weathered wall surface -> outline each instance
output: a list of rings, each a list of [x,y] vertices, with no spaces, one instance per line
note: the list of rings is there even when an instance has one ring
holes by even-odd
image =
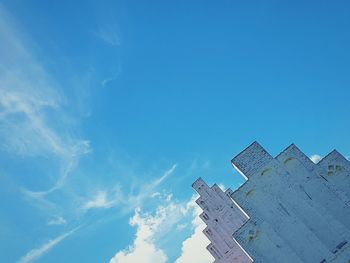
[[[233,262],[252,262],[248,255],[244,252],[236,241],[232,237],[233,233],[239,229],[248,219],[248,218],[232,200],[230,196],[233,190],[229,190],[225,193],[216,185],[209,187],[202,179],[198,179],[193,185],[193,186],[201,196],[196,201],[199,206],[204,210],[200,217],[207,225],[203,232],[212,243],[207,248],[214,258],[216,263]]]
[[[199,179],[192,185],[200,195],[197,202],[203,210],[201,217],[208,227],[203,231],[212,243],[207,248],[218,262],[290,262],[336,262],[342,263],[350,262],[350,162],[336,151],[331,152],[316,165],[294,145],[290,146],[275,158],[268,154],[258,143],[254,143],[232,159],[232,165],[248,180],[234,192],[229,189],[225,193],[216,185],[210,188],[203,180]]]

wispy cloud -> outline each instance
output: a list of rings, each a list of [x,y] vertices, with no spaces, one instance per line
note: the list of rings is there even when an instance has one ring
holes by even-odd
[[[39,192],[43,194],[56,190],[63,186],[74,165],[80,156],[91,152],[90,141],[73,137],[68,124],[69,114],[61,107],[67,102],[57,82],[36,57],[18,29],[13,26],[14,22],[10,14],[0,5],[0,122],[0,142],[1,150],[13,155],[18,155],[22,157],[42,157],[55,159],[61,166],[61,171],[53,187],[47,191]]]
[[[66,219],[65,219],[61,216],[56,218],[50,220],[50,221],[47,222],[47,225],[63,225],[67,223]]]
[[[1,45],[6,47],[0,49],[1,58],[0,67],[2,70],[0,74],[0,87],[1,123],[2,143],[9,152],[24,155],[32,155],[45,154],[48,152],[56,154],[61,154],[66,150],[62,146],[62,140],[46,125],[44,116],[47,109],[57,109],[62,98],[55,89],[55,84],[51,77],[25,47],[24,43],[18,36],[16,30],[12,27],[9,16],[4,9],[0,7],[0,39]]]
[[[174,172],[177,166],[177,164],[174,164],[170,169],[165,172],[162,176],[151,183],[152,184],[147,185],[148,190],[152,190],[160,184]]]
[[[108,197],[108,193],[105,191],[99,191],[93,199],[88,201],[83,205],[82,209],[86,211],[91,209],[102,208],[110,208],[117,205],[122,201],[121,196],[119,191],[113,191],[113,197]]]
[[[109,83],[115,80],[119,77],[122,72],[122,68],[120,62],[118,65],[108,77],[104,78],[101,82],[102,87],[106,87]]]
[[[57,237],[48,241],[38,248],[33,249],[31,250],[25,255],[18,260],[17,263],[28,263],[33,262],[41,257],[66,238],[74,233],[77,229],[78,228],[76,228]]]
[[[117,20],[115,17],[115,13],[107,15],[105,12],[103,19],[102,17],[98,23],[97,29],[93,33],[94,36],[99,42],[104,44],[103,48],[109,50],[109,59],[113,62],[108,66],[104,64],[105,68],[103,71],[102,75],[104,75],[100,83],[103,88],[107,86],[119,77],[122,72],[122,67],[120,54],[120,48],[122,44],[122,40],[121,33]]]
[[[121,45],[121,36],[118,28],[116,24],[117,23],[111,23],[111,24],[100,27],[98,31],[96,31],[95,35],[104,42],[109,45],[115,47],[117,47]]]
[[[102,208],[109,208],[117,206],[121,206],[121,212],[126,213],[132,211],[136,208],[142,206],[147,199],[154,198],[160,195],[157,188],[163,182],[171,175],[175,172],[177,166],[175,163],[171,168],[166,171],[159,177],[148,183],[143,183],[140,187],[140,191],[137,193],[127,194],[123,193],[119,185],[115,186],[109,190],[98,190],[92,199],[85,201],[81,207],[81,210],[85,212],[91,209]]]

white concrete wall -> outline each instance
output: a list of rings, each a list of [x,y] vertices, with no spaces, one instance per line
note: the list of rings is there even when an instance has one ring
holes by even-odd
[[[233,233],[241,227],[248,219],[248,218],[233,202],[229,195],[225,193],[216,185],[215,185],[210,188],[202,179],[198,179],[193,185],[193,186],[201,196],[196,201],[199,206],[204,210],[200,217],[207,225],[203,232],[212,243],[207,248],[214,258],[216,263],[233,262],[251,263],[252,261],[240,246],[232,237]],[[228,193],[233,192],[229,190]]]
[[[232,159],[232,165],[248,180],[235,191],[229,190],[224,194],[216,184],[210,188],[200,179],[195,182],[193,186],[200,195],[197,203],[201,206],[204,212],[201,217],[208,226],[204,232],[212,243],[208,248],[216,259],[216,262],[251,262],[245,251],[256,262],[334,262],[345,263],[350,260],[350,162],[334,150],[316,165],[293,144],[275,158],[268,154],[258,143],[254,143]]]

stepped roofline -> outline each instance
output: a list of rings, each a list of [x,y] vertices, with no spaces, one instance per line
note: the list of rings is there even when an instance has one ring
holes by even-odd
[[[231,162],[234,168],[247,180],[252,175],[260,168],[264,165],[274,159],[273,158],[257,141],[255,141],[231,160]]]
[[[293,143],[275,157],[271,156],[256,140],[231,160],[233,166],[247,181],[234,191],[229,189],[224,192],[217,184],[209,186],[200,178],[192,185],[200,195],[196,202],[204,211],[199,216],[207,226],[204,230],[205,236],[212,242],[207,248],[215,259],[214,263],[222,263],[235,262],[247,263],[267,261],[295,263],[310,262],[330,262],[339,263],[347,261],[350,256],[350,230],[349,226],[350,214],[350,162],[335,149],[316,164]]]
[[[274,158],[278,160],[284,162],[288,161],[290,159],[294,159],[292,158],[299,159],[304,165],[304,166],[310,170],[314,169],[315,165],[315,163],[306,155],[293,143],[285,149],[279,154]]]

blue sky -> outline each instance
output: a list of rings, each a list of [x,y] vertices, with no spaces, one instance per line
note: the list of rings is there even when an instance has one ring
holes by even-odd
[[[200,176],[210,183],[216,182],[234,189],[244,181],[230,165],[231,158],[256,139],[274,156],[293,142],[309,156],[315,155],[324,156],[334,148],[346,156],[350,155],[350,123],[349,114],[350,86],[350,4],[346,1],[228,1],[34,1],[12,0],[0,2],[0,203],[0,262],[27,262],[193,263],[209,263],[213,260],[205,250],[206,240],[200,232],[203,226],[196,216],[200,211],[193,203],[192,182]]]

